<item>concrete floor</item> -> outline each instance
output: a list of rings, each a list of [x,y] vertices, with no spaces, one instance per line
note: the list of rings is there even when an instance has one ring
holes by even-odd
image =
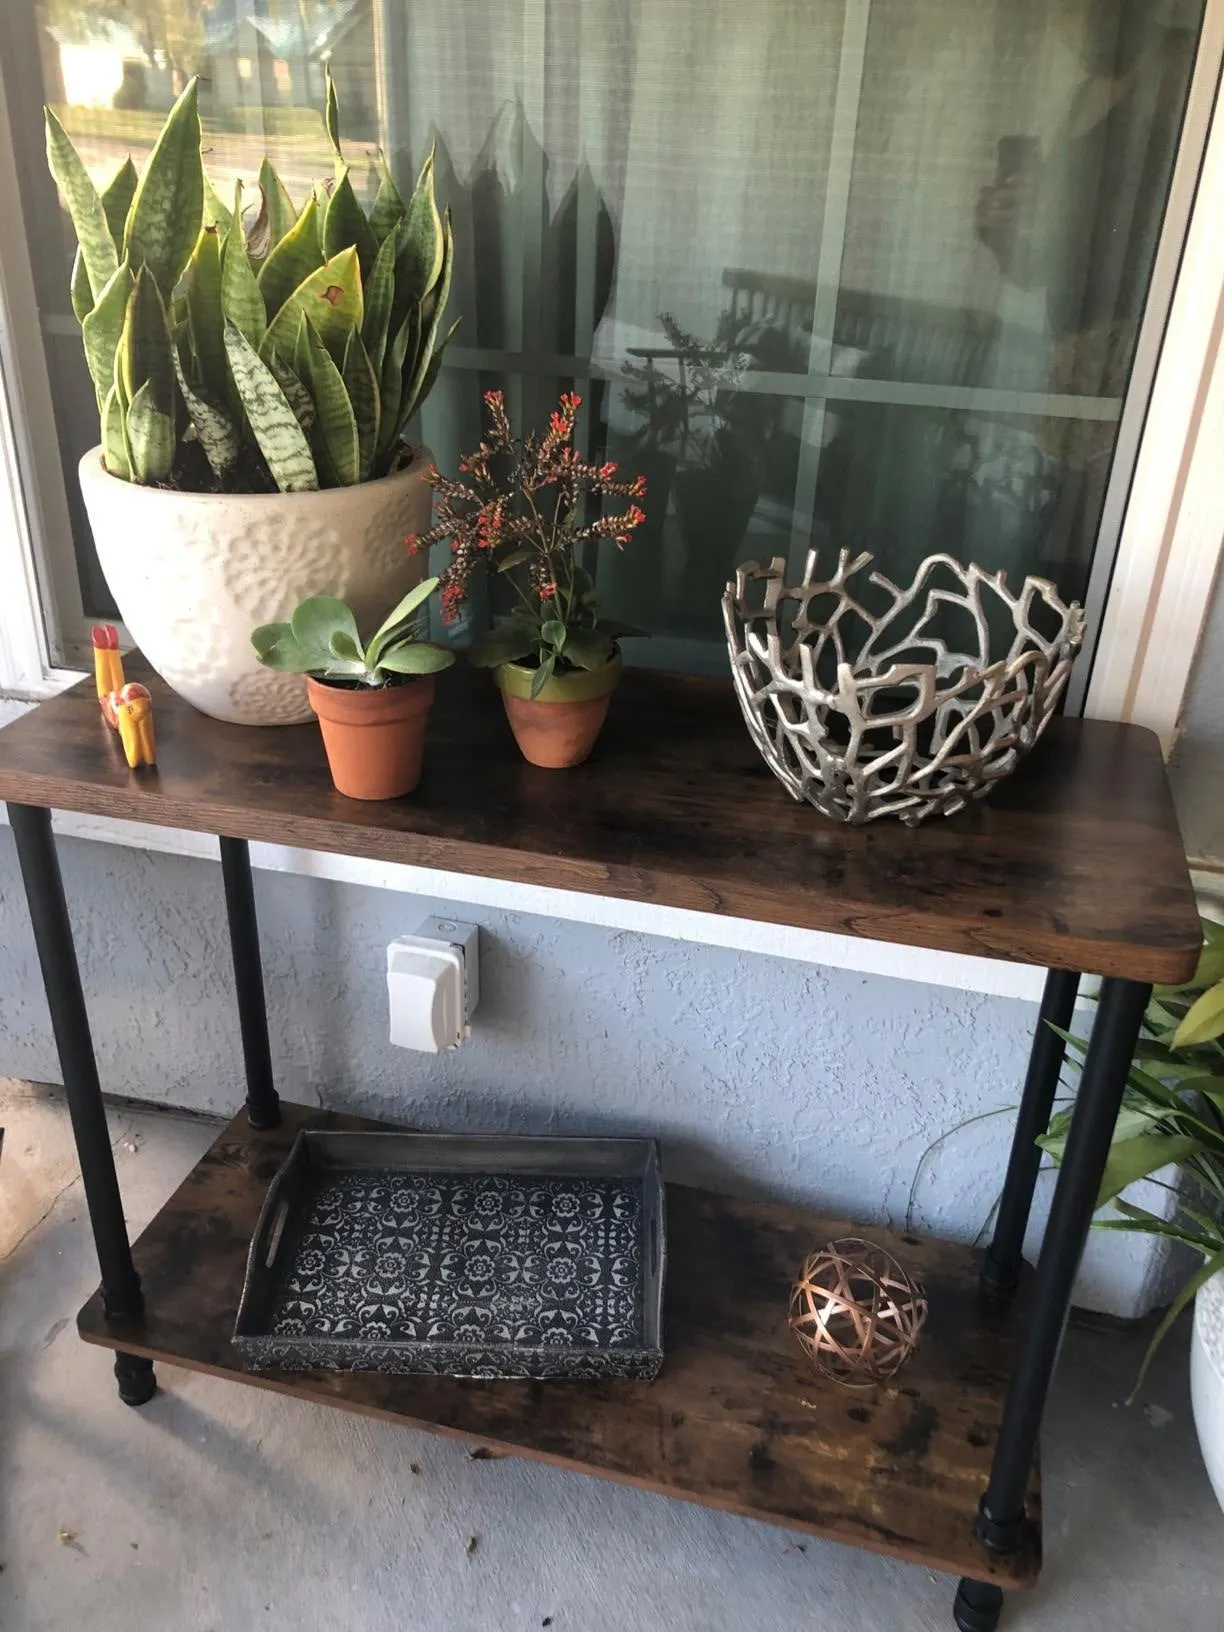
[[[136,1413],[117,1402],[107,1356],[76,1339],[73,1316],[97,1278],[65,1114],[59,1094],[0,1081],[0,1437],[0,1626],[7,1632],[130,1632],[241,1632],[261,1628],[354,1632],[506,1632],[551,1626],[558,1632],[913,1632],[951,1628],[952,1579],[766,1526],[512,1459],[471,1461],[462,1446],[162,1366],[160,1395]],[[1049,1411],[1046,1455],[1046,1570],[1036,1590],[1012,1599],[1003,1622],[1009,1632],[1219,1632],[1224,1625],[1224,1525],[1197,1453],[1186,1385],[1186,1331],[1168,1345],[1140,1407],[1122,1406],[1144,1344],[1140,1335],[1072,1328]],[[116,1154],[131,1225],[141,1226],[215,1136],[211,1122],[121,1107],[111,1112]]]

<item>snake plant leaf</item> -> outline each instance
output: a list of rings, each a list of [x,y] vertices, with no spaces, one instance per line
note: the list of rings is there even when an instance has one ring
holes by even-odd
[[[385,163],[380,154],[380,175],[379,184],[369,214],[370,227],[380,245],[390,236],[394,238],[395,232],[406,212],[406,207]]]
[[[138,173],[129,154],[102,192],[101,199],[108,226],[118,254],[122,257],[122,243],[126,219],[138,180]],[[78,243],[73,266],[71,289],[71,297],[74,313],[81,323],[94,304],[83,254]]]
[[[381,422],[377,445],[377,454],[381,459],[392,446],[398,425],[404,386],[405,358],[416,355],[419,346],[422,321],[420,303],[413,302],[385,354],[380,381]]]
[[[386,347],[395,289],[394,276],[395,269],[396,241],[393,234],[383,239],[369,275],[363,282],[363,297],[364,305],[362,337],[376,374],[380,375]]]
[[[176,377],[188,414],[208,463],[219,481],[223,481],[236,464],[240,450],[240,436],[238,427],[223,408],[205,389],[193,387],[187,380],[177,349],[173,354]]]
[[[415,357],[410,353],[406,359],[406,372],[400,407],[402,412],[412,413],[422,398],[424,381],[431,362],[440,321],[449,295],[453,269],[453,238],[450,231],[450,213],[448,208],[445,225],[443,262],[437,283],[422,305],[422,331]]]
[[[248,256],[240,211],[237,211],[226,234],[222,255],[221,280],[221,301],[224,318],[234,323],[252,347],[258,350],[266,334],[267,320],[263,295]]]
[[[304,432],[309,436],[313,428],[316,416],[315,404],[302,378],[274,352],[270,352],[265,360],[289,402]]]
[[[116,355],[134,283],[126,257],[116,268],[93,307],[82,322],[82,333],[86,359],[99,403],[104,403],[114,384]]]
[[[171,341],[166,310],[155,276],[147,265],[141,265],[128,301],[117,353],[117,365],[122,397],[131,408],[141,387],[147,384],[150,389],[150,405],[173,422],[174,385]],[[139,469],[133,448],[133,470]]]
[[[327,462],[338,486],[352,486],[361,481],[361,445],[355,413],[339,369],[309,319],[305,319],[309,354],[309,386],[316,408],[315,436],[325,450]]]
[[[132,266],[148,265],[167,299],[170,295],[187,265],[200,231],[204,206],[204,177],[200,149],[201,136],[197,102],[198,79],[193,77],[171,110],[137,185],[126,222],[124,247]]]
[[[443,339],[434,351],[419,389],[415,397],[402,407],[396,433],[396,442],[401,439],[413,415],[428,398],[433,389],[442,365],[445,352],[454,334],[460,325],[461,319],[456,319]]]
[[[432,148],[424,164],[400,227],[396,274],[397,287],[405,299],[421,300],[434,286],[441,272],[443,260],[443,224],[434,194],[434,153]]]
[[[359,481],[368,480],[372,470],[377,444],[380,419],[380,405],[378,381],[359,332],[355,328],[350,334],[346,344],[341,371],[342,380],[356,420],[359,448]]]
[[[312,191],[293,226],[270,252],[259,273],[259,284],[268,320],[272,320],[309,274],[323,265],[317,199]]]
[[[187,299],[188,324],[192,350],[198,365],[199,376],[206,390],[219,398],[226,392],[228,370],[223,337],[222,252],[220,236],[216,226],[202,228],[191,263]]]
[[[233,211],[224,203],[210,178],[205,171],[204,181],[203,224],[207,226],[215,226],[223,239],[229,231],[233,217]]]
[[[424,642],[409,641],[394,647],[381,655],[376,665],[378,669],[406,675],[424,675],[438,672],[451,666],[455,660],[455,654],[449,650]]]
[[[379,250],[379,245],[353,190],[349,171],[346,166],[339,176],[326,205],[323,218],[323,251],[325,258],[331,259],[348,246],[354,246],[357,251],[363,279],[369,275]]]
[[[157,406],[152,380],[146,380],[135,393],[127,413],[127,428],[133,478],[141,485],[151,485],[164,481],[169,475],[173,464],[176,442],[173,418]]]
[[[78,241],[91,293],[96,300],[118,265],[119,256],[109,228],[103,203],[74,146],[54,112],[48,107],[45,111],[47,157],[52,175],[68,207]]]
[[[337,91],[329,63],[326,70],[326,89],[325,122],[327,133],[337,161],[337,177],[343,162],[339,128],[339,111]]]
[[[124,409],[119,397],[117,386],[112,384],[104,400],[101,415],[101,429],[104,465],[108,473],[125,480],[131,480],[131,470],[125,424]]]
[[[270,246],[275,247],[291,231],[298,217],[298,212],[278,173],[266,156],[260,166],[258,180],[267,212]]]
[[[225,326],[225,343],[231,371],[254,435],[280,491],[310,491],[318,488],[318,478],[309,444],[288,400],[273,374],[234,322],[227,318]]]
[[[358,256],[355,247],[349,247],[309,274],[285,301],[271,322],[262,349],[264,354],[273,349],[286,359],[291,355],[298,331],[299,317],[305,314],[335,361],[342,361],[349,333],[361,327],[363,315],[363,294]]]

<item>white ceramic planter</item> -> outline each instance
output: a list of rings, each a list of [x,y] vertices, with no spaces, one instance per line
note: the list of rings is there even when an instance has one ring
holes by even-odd
[[[1224,1275],[1223,1271],[1214,1275],[1197,1293],[1191,1349],[1191,1390],[1194,1419],[1205,1463],[1218,1501],[1224,1510]]]
[[[433,492],[421,477],[432,458],[424,449],[409,467],[389,477],[352,487],[288,494],[198,494],[143,487],[110,476],[96,447],[80,463],[81,487],[101,565],[128,631],[156,672],[190,704],[221,721],[257,725],[298,723],[312,718],[303,678],[261,668],[249,640],[256,625],[288,619],[299,601],[314,593],[330,593],[349,601],[361,629],[368,633],[423,574],[424,559],[407,555],[404,537],[428,530]]]

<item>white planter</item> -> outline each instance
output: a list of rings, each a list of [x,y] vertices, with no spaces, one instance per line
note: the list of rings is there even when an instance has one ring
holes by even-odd
[[[1214,1275],[1197,1293],[1191,1349],[1191,1390],[1193,1413],[1204,1460],[1218,1501],[1224,1509],[1224,1275],[1223,1271]]]
[[[288,494],[200,494],[143,487],[109,475],[97,447],[82,459],[79,471],[83,496],[101,564],[127,630],[150,664],[172,689],[201,711],[225,721],[256,725],[297,723],[311,719],[303,678],[261,668],[249,640],[256,625],[288,619],[300,600],[314,593],[331,593],[349,602],[361,629],[368,633],[423,574],[424,559],[406,554],[404,537],[428,530],[433,492],[421,477],[431,460],[425,449],[407,468],[389,477],[352,487]]]

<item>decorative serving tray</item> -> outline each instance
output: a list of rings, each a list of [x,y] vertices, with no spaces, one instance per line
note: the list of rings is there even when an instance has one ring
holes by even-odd
[[[662,1302],[665,1258],[665,1203],[657,1143],[651,1140],[476,1136],[302,1131],[269,1188],[252,1242],[233,1343],[252,1368],[364,1370],[486,1378],[650,1379],[662,1364]]]

